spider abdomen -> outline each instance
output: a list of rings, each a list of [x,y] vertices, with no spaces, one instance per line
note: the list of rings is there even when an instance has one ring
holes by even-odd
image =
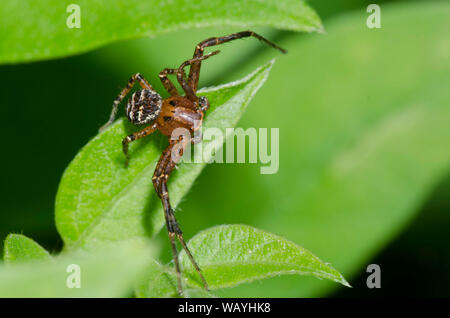
[[[158,116],[161,110],[162,104],[162,99],[160,95],[153,90],[145,89],[141,89],[136,91],[128,101],[126,108],[126,115],[130,122],[136,125],[140,125],[147,124],[155,120]]]

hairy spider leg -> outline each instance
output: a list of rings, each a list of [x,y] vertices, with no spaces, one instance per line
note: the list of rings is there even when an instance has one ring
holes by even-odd
[[[139,73],[138,73],[131,76],[126,86],[115,99],[113,103],[112,110],[110,117],[106,124],[105,124],[98,130],[101,132],[103,131],[113,123],[115,119],[118,110],[118,106],[132,88],[136,81],[138,81],[143,89],[146,89],[153,90],[153,88],[143,76]]]
[[[134,141],[142,138],[147,136],[151,134],[157,130],[157,125],[155,122],[154,124],[143,129],[130,135],[129,135],[122,140],[123,152],[125,156],[125,166],[128,166],[129,159],[128,148],[128,144]]]
[[[220,51],[219,49],[208,54],[190,59],[182,63],[178,69],[171,69],[167,68],[160,72],[159,77],[165,88],[171,96],[177,96],[178,93],[174,85],[170,80],[167,75],[169,74],[173,74],[177,76],[177,80],[185,93],[187,98],[192,101],[196,102],[198,99],[193,90],[188,84],[185,73],[184,68],[196,62],[204,60],[214,55],[218,54]]]
[[[215,37],[209,38],[201,42],[196,46],[193,57],[196,58],[202,56],[205,48],[208,47],[217,45],[231,41],[247,37],[254,37],[262,41],[272,47],[279,50],[283,53],[287,53],[287,51],[279,46],[260,35],[252,31],[244,31],[240,32],[221,37]],[[199,77],[201,65],[201,60],[199,60],[194,63],[191,66],[188,78],[188,84],[192,89],[194,93],[196,93],[198,86]]]
[[[167,181],[171,173],[182,156],[185,148],[189,142],[181,139],[180,140],[172,141],[162,154],[157,165],[152,179],[154,187],[158,195],[162,202],[164,209],[166,223],[177,275],[177,288],[180,295],[182,294],[181,274],[177,251],[174,239],[177,237],[195,269],[199,275],[206,290],[208,290],[208,286],[199,266],[192,255],[184,240],[182,232],[178,223],[175,217],[174,212],[170,204],[169,195],[167,185]]]

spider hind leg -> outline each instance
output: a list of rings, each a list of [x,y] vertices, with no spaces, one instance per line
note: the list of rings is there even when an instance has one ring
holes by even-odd
[[[175,215],[170,203],[167,182],[169,176],[175,167],[182,155],[187,143],[183,141],[177,141],[171,143],[166,149],[162,155],[156,167],[152,180],[156,191],[163,204],[165,219],[174,261],[177,277],[177,289],[179,294],[182,295],[183,290],[181,280],[181,273],[177,250],[175,242],[175,237],[177,238],[192,264],[199,275],[206,290],[209,290],[208,285],[198,265],[184,240],[182,231],[175,217]],[[175,151],[175,156],[172,155]]]

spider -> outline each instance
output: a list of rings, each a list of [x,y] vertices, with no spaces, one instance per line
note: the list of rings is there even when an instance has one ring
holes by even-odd
[[[279,50],[283,53],[287,51],[253,31],[244,31],[225,36],[208,38],[197,45],[192,59],[187,60],[180,65],[178,69],[167,68],[159,73],[159,77],[164,87],[171,96],[163,99],[141,74],[137,73],[130,78],[126,86],[115,99],[109,121],[99,129],[102,131],[112,124],[115,119],[119,105],[132,88],[137,80],[142,88],[133,93],[126,106],[126,116],[133,125],[149,125],[143,129],[125,137],[122,142],[126,166],[129,160],[128,149],[129,143],[147,136],[158,130],[169,138],[169,144],[162,154],[156,166],[152,179],[155,190],[163,205],[166,224],[176,270],[177,280],[177,291],[182,296],[181,274],[177,249],[175,243],[175,237],[179,241],[199,276],[206,290],[208,290],[208,285],[198,265],[183,239],[183,235],[170,203],[167,182],[169,177],[179,161],[187,144],[200,142],[195,137],[188,141],[182,138],[172,138],[175,129],[180,128],[187,129],[192,135],[200,128],[205,112],[209,107],[209,101],[205,96],[196,96],[198,84],[201,62],[221,52],[217,50],[203,56],[205,48],[242,38],[254,37]],[[169,78],[169,74],[175,75],[185,95],[181,96]],[[190,66],[189,74],[187,78],[184,70],[186,66]]]

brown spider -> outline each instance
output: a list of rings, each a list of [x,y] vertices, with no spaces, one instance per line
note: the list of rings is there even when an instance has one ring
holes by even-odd
[[[182,63],[178,69],[164,69],[159,75],[162,83],[171,96],[164,100],[139,73],[132,76],[129,80],[127,85],[120,93],[114,101],[111,115],[109,120],[100,130],[102,131],[114,121],[120,103],[131,89],[137,80],[142,88],[133,93],[126,106],[126,115],[129,121],[136,125],[142,125],[149,124],[149,126],[124,138],[122,142],[123,146],[123,151],[126,157],[125,165],[128,165],[128,143],[149,135],[158,130],[169,138],[169,145],[162,154],[158,162],[152,179],[154,187],[163,204],[166,222],[177,275],[177,291],[182,296],[181,274],[175,242],[175,235],[182,246],[199,275],[206,290],[208,290],[208,285],[201,272],[200,268],[186,245],[169,200],[167,181],[171,173],[179,161],[188,142],[180,138],[173,138],[172,134],[175,129],[180,128],[187,129],[192,135],[200,128],[205,111],[209,108],[209,100],[205,97],[200,97],[196,95],[198,85],[201,61],[221,52],[214,51],[206,55],[202,54],[206,47],[217,45],[237,39],[252,36],[285,53],[286,51],[268,40],[252,31],[244,31],[225,36],[206,39],[197,45],[194,52],[193,58]],[[168,78],[168,74],[175,74],[186,96],[180,96],[176,88]],[[189,65],[191,67],[187,80],[183,69]],[[200,140],[192,138],[191,143],[196,143]]]

